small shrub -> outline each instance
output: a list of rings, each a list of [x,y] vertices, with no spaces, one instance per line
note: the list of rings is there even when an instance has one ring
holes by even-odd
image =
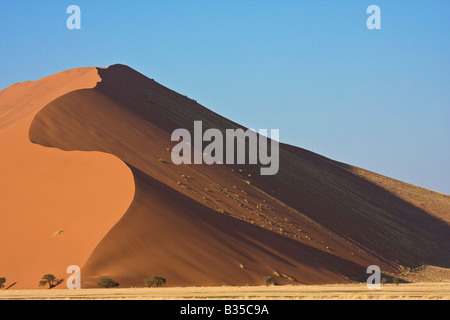
[[[59,229],[53,233],[52,237],[54,237],[61,234],[61,233],[65,231],[63,229]]]
[[[5,283],[6,283],[6,278],[5,277],[1,277],[0,280],[0,288],[3,288]]]
[[[46,286],[47,284],[49,285],[49,289],[51,289],[57,286],[63,282],[65,280],[61,279],[57,279],[53,274],[46,274],[41,278],[43,279],[39,282],[39,286]]]
[[[147,278],[143,279],[144,283],[150,288],[151,287],[160,287],[166,284],[166,279],[160,276],[152,276],[151,278]]]
[[[401,281],[401,279],[397,277],[394,277],[393,280],[394,283],[398,286]]]
[[[120,285],[117,282],[109,278],[101,278],[97,283],[98,287],[107,288],[117,287]]]
[[[263,279],[264,284],[268,287],[269,286],[273,284],[273,280],[271,276],[264,276]]]
[[[383,278],[382,277],[381,282],[384,286],[387,282],[388,281],[387,278]]]

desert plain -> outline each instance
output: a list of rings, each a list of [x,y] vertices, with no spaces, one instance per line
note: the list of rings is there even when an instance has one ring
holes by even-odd
[[[178,287],[156,288],[126,288],[104,289],[88,289],[72,290],[66,289],[48,290],[44,289],[36,290],[16,290],[0,291],[0,300],[110,300],[244,300],[354,300],[450,300],[450,282],[445,283],[413,283],[394,285],[396,284],[384,284],[380,290],[369,290],[365,284],[307,285],[263,286],[227,286],[205,287]]]

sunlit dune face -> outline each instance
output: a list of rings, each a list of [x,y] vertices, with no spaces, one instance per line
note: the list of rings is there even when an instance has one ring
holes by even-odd
[[[106,153],[67,152],[34,144],[29,139],[29,128],[36,113],[57,97],[74,90],[94,87],[100,80],[96,68],[82,68],[60,73],[37,81],[17,84],[0,92],[0,148],[2,152],[0,159],[0,172],[1,224],[5,227],[0,235],[1,251],[0,263],[3,275],[9,283],[18,282],[13,288],[36,288],[43,274],[51,273],[65,278],[66,267],[72,264],[83,265],[99,241],[120,218],[131,203],[134,193],[134,182],[131,172],[125,164],[117,158]]]

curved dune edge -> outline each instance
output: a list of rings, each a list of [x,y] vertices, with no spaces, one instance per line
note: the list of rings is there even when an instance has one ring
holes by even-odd
[[[64,151],[33,144],[29,138],[29,128],[36,114],[53,100],[72,91],[95,87],[101,79],[96,68],[80,68],[62,72],[33,82],[29,81],[13,85],[0,92],[0,149],[2,153],[0,160],[0,196],[1,210],[0,221],[2,228],[0,235],[1,252],[0,259],[0,275],[7,278],[7,285],[17,282],[12,288],[37,288],[39,281],[43,274],[51,273],[60,278],[67,278],[66,270],[69,265],[78,265],[82,267],[97,244],[127,210],[134,196],[134,181],[130,170],[121,160],[112,155],[99,152]]]

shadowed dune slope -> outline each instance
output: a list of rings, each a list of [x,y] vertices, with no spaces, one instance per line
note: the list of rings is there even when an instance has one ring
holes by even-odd
[[[51,101],[73,90],[94,87],[100,79],[96,68],[80,68],[59,73],[39,80],[14,84],[0,92],[0,224],[2,228],[0,235],[0,276],[7,279],[6,287],[16,282],[13,288],[37,288],[42,275],[51,273],[60,278],[66,278],[66,268],[73,264],[82,266],[103,237],[122,216],[131,203],[134,193],[134,183],[132,173],[122,161],[113,155],[97,152],[65,152],[58,149],[52,149],[31,143],[29,139],[29,129],[35,114]]]
[[[99,243],[83,268],[84,286],[93,286],[100,276],[110,276],[124,285],[142,285],[142,278],[157,274],[167,277],[169,285],[261,284],[263,275],[272,275],[278,283],[290,283],[290,278],[302,283],[348,282],[367,278],[365,271],[368,265],[376,264],[390,273],[400,266],[415,267],[425,263],[449,268],[450,251],[449,226],[450,196],[417,187],[334,161],[300,148],[282,144],[280,150],[280,172],[274,176],[259,176],[259,166],[239,165],[172,165],[170,157],[174,142],[169,141],[172,131],[180,127],[192,130],[194,120],[203,120],[203,128],[240,128],[237,124],[218,115],[195,102],[161,85],[126,66],[116,65],[97,70],[102,80],[95,88],[72,91],[51,102],[35,116],[29,132],[31,141],[44,146],[67,150],[100,151],[114,155],[126,163],[133,172],[136,190],[132,204],[120,220]]]

